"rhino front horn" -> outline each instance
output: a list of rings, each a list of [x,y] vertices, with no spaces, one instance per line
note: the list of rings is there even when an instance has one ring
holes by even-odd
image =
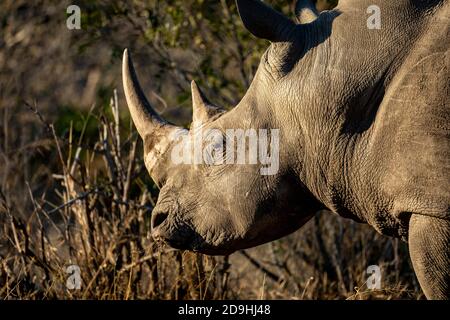
[[[126,49],[123,56],[123,85],[127,103],[134,123],[140,135],[144,142],[145,162],[147,167],[150,171],[154,168],[174,140],[176,139],[177,135],[184,132],[184,130],[169,123],[160,117],[154,110],[146,98],[138,81],[131,57]]]
[[[191,84],[192,97],[193,109],[193,126],[198,126],[215,119],[226,111],[221,108],[210,103],[198,86],[195,81],[192,81]]]
[[[141,137],[144,139],[147,135],[155,133],[155,131],[163,131],[172,126],[159,116],[152,107],[145,96],[138,81],[131,57],[126,48],[123,55],[123,64],[122,68],[123,76],[123,85],[127,103],[134,123]]]

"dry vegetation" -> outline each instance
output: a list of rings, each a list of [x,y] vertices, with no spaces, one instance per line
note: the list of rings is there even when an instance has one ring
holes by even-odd
[[[318,215],[302,230],[284,239],[253,249],[237,253],[229,257],[209,257],[158,246],[149,235],[149,218],[157,191],[149,188],[136,133],[123,136],[117,100],[113,99],[108,113],[92,109],[85,120],[80,136],[75,136],[71,127],[67,139],[56,136],[53,124],[47,124],[35,106],[29,106],[29,112],[38,118],[43,128],[44,138],[33,146],[43,154],[38,166],[24,182],[23,189],[13,187],[14,171],[20,169],[20,149],[10,152],[9,157],[2,151],[4,168],[8,167],[10,172],[5,174],[3,184],[10,187],[0,189],[1,234],[0,297],[7,299],[64,299],[223,299],[236,298],[299,299],[420,298],[421,294],[408,260],[406,246],[398,241],[381,237],[368,227],[336,218],[324,213]],[[375,263],[383,269],[382,291],[369,291],[364,283],[367,278],[366,267]],[[61,172],[53,172],[53,183],[37,193],[30,188],[43,172],[51,170],[53,158],[60,162]],[[76,264],[81,268],[82,290],[66,289],[67,266]],[[98,140],[90,146],[84,144],[84,130],[93,118],[98,125]],[[16,209],[17,201],[30,208],[28,214],[23,217]],[[51,143],[56,148],[52,153],[45,152],[45,146]]]
[[[0,299],[330,299],[419,299],[423,297],[409,261],[406,244],[379,235],[369,227],[335,217],[327,213],[320,213],[301,230],[285,238],[260,247],[236,253],[228,257],[209,257],[162,247],[153,242],[149,234],[150,214],[158,193],[143,166],[141,143],[130,121],[121,93],[110,88],[120,88],[120,61],[115,55],[102,54],[116,48],[109,43],[141,48],[157,61],[154,51],[171,59],[167,62],[174,68],[163,77],[159,76],[164,65],[147,71],[165,91],[160,95],[151,97],[156,105],[190,106],[190,100],[184,96],[191,78],[201,79],[211,91],[217,91],[224,105],[232,105],[243,92],[260,55],[254,40],[243,38],[234,26],[218,30],[211,26],[211,34],[203,33],[199,43],[206,48],[188,51],[142,40],[140,8],[143,2],[136,1],[137,7],[118,20],[109,20],[99,28],[100,35],[86,51],[77,51],[76,46],[87,41],[85,34],[69,35],[66,30],[54,27],[65,21],[58,14],[65,11],[66,4],[50,5],[51,1],[41,1],[33,6],[24,1],[7,1],[0,3],[0,69]],[[201,61],[187,71],[178,66],[191,67],[180,62],[188,56],[203,56],[208,49],[208,44],[230,43],[222,48],[223,61],[231,61],[233,65],[225,67],[216,62]],[[367,267],[374,263],[382,268],[382,290],[370,292],[365,284]],[[82,284],[80,290],[67,290],[68,265],[79,265],[81,272]],[[188,107],[171,115],[187,122]],[[246,55],[239,42],[256,49],[254,53]],[[228,22],[237,20],[230,3],[229,17],[224,16]],[[98,2],[99,8],[121,1]],[[222,69],[228,78],[220,82],[215,77],[222,77]],[[87,27],[86,35],[99,26]],[[181,93],[181,98],[173,98],[175,92]],[[225,6],[233,1],[220,1]],[[116,33],[119,24],[123,33]]]

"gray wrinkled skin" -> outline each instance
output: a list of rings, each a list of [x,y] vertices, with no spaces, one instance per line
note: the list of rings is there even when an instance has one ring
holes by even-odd
[[[299,228],[319,210],[327,209],[335,214],[369,224],[380,233],[408,241],[413,265],[424,292],[429,299],[444,299],[450,297],[449,241],[450,237],[450,179],[449,40],[450,1],[378,0],[342,0],[336,9],[318,14],[307,1],[299,1],[296,10],[298,23],[292,21],[257,0],[238,0],[237,5],[245,26],[253,35],[272,41],[265,53],[250,88],[237,106],[228,112],[212,105],[193,83],[194,121],[190,131],[184,131],[160,119],[145,99],[138,84],[128,52],[124,54],[124,87],[131,115],[144,141],[146,164],[150,174],[161,189],[157,204],[152,214],[152,235],[174,247],[212,254],[224,254],[265,243],[289,234]],[[219,129],[280,128],[280,168],[277,175],[261,176],[258,165],[175,165],[169,160],[175,134],[194,134],[197,127]],[[367,7],[377,5],[381,8],[382,28],[374,31],[367,28]]]

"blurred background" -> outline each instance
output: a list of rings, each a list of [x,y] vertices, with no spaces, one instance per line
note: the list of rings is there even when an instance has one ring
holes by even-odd
[[[190,80],[195,79],[213,101],[229,109],[236,105],[247,89],[268,42],[256,39],[244,29],[233,0],[107,1],[43,1],[1,0],[0,9],[0,299],[349,299],[422,299],[423,295],[411,267],[406,244],[379,235],[369,227],[321,212],[299,231],[283,239],[225,257],[210,257],[158,247],[149,236],[149,219],[158,191],[144,169],[141,143],[130,120],[121,86],[121,58],[124,47],[131,49],[142,86],[154,107],[167,119],[177,124],[188,126],[191,120]],[[81,30],[69,30],[66,25],[67,6],[76,4],[81,10]],[[366,268],[378,264],[382,273],[381,290],[368,290]],[[67,289],[68,269],[72,264],[80,267],[81,289]],[[294,1],[268,1],[269,4],[294,19]],[[332,9],[337,1],[318,0],[318,10]]]

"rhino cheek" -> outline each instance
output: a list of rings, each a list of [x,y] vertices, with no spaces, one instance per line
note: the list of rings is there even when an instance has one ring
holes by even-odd
[[[197,224],[196,231],[204,243],[209,246],[218,247],[224,246],[228,244],[234,237],[235,233],[234,229],[231,224],[220,219],[213,221],[213,219],[208,219],[201,222],[202,223]]]

